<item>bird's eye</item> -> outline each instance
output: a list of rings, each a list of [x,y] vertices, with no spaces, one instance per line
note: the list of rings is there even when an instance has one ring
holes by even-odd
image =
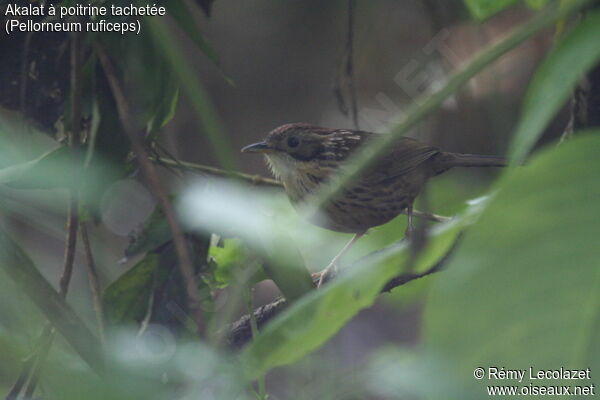
[[[292,148],[294,148],[298,146],[300,142],[299,139],[295,136],[291,136],[287,141],[287,145]]]

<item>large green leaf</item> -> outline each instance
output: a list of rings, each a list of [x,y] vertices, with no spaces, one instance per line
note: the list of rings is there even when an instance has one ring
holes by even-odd
[[[566,36],[547,57],[538,69],[530,86],[524,102],[522,116],[510,147],[510,155],[515,163],[521,163],[556,113],[569,97],[574,87],[584,73],[600,61],[600,12],[588,13],[585,19]]]
[[[430,382],[451,382],[431,397],[438,399],[481,399],[486,397],[485,385],[520,384],[515,381],[475,380],[472,373],[476,367],[535,368],[591,368],[592,373],[600,370],[600,227],[600,162],[600,130],[584,136],[545,151],[525,166],[512,170],[499,185],[501,189],[466,235],[446,271],[434,282],[425,315],[425,340],[435,366],[431,366],[428,373],[439,372],[439,379],[429,377]],[[561,381],[538,381],[533,384],[558,385]],[[586,385],[591,381],[571,381],[566,384]],[[521,386],[532,383],[527,379]]]
[[[242,356],[249,378],[255,378],[274,367],[294,362],[320,346],[330,338],[361,310],[373,304],[385,284],[402,270],[410,256],[410,249],[404,242],[364,258],[321,289],[315,290],[298,301],[271,323],[265,329],[243,352]],[[427,248],[414,265],[416,271],[424,270],[438,262],[452,246],[462,225],[458,220],[440,227],[432,237]]]

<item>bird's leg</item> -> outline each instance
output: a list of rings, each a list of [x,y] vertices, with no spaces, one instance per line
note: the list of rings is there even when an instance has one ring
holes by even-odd
[[[405,237],[410,238],[413,232],[414,232],[413,217],[413,207],[412,203],[407,206],[407,213],[406,211],[407,217],[407,227],[405,233]]]
[[[319,280],[317,284],[317,288],[320,288],[330,277],[332,270],[335,272],[337,268],[337,263],[340,259],[354,244],[357,240],[365,234],[365,232],[360,233],[356,233],[353,237],[342,249],[332,260],[328,266],[321,272]]]

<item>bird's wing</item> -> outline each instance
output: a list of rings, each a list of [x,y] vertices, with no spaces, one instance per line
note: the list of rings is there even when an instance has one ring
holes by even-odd
[[[439,152],[437,148],[420,142],[412,138],[406,137],[402,137],[396,141],[390,152],[381,157],[381,159],[363,175],[365,179],[371,183],[384,183],[388,179],[393,179],[410,172],[427,160]],[[370,141],[382,138],[385,134],[374,133],[363,131],[344,131],[348,137],[355,137],[361,139],[355,141],[347,140],[344,142],[347,147],[347,155],[353,153],[360,145],[364,145]]]
[[[393,179],[405,174],[409,173],[414,170],[423,163],[439,152],[437,148],[420,142],[412,138],[404,137],[398,140],[394,145],[392,151],[383,156],[373,169],[368,178],[375,182],[385,183],[384,181],[388,179]]]

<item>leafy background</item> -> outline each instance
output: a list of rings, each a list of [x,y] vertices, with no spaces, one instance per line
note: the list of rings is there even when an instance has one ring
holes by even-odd
[[[600,255],[593,239],[600,236],[598,162],[597,103],[600,17],[592,1],[466,1],[279,2],[177,1],[166,3],[170,17],[144,19],[140,36],[39,34],[3,36],[1,42],[0,86],[0,387],[10,399],[29,360],[41,360],[23,388],[49,398],[279,398],[309,399],[482,398],[487,382],[473,379],[474,367],[555,368],[599,368]],[[450,151],[509,155],[515,166],[504,171],[453,171],[433,180],[417,206],[454,219],[429,225],[428,239],[415,258],[411,244],[401,240],[406,222],[403,216],[369,233],[345,259],[346,272],[322,290],[314,291],[309,273],[322,269],[349,238],[313,227],[298,218],[274,183],[255,177],[269,175],[261,160],[238,156],[238,148],[261,139],[272,128],[285,122],[306,121],[328,126],[353,127],[352,118],[340,111],[334,88],[348,101],[354,84],[361,128],[415,136]],[[188,297],[185,273],[158,191],[149,181],[130,142],[134,130],[162,182],[164,199],[176,207],[196,280],[195,290],[202,315],[202,333]],[[229,324],[248,311],[276,300],[276,317],[266,324],[246,319],[247,334],[242,349],[228,343]],[[348,6],[354,7],[353,78],[345,74]],[[426,274],[443,259],[444,270],[379,294],[388,281],[397,276]],[[74,273],[65,303],[59,281],[71,253]],[[81,43],[80,70],[74,74],[69,58],[73,43]],[[79,232],[75,252],[65,250],[65,234],[74,225]],[[39,337],[55,339],[45,360]],[[124,113],[113,77],[130,112]],[[576,89],[586,72],[590,82]],[[590,100],[590,112],[578,102]],[[566,107],[574,92],[575,108]],[[229,175],[228,169],[249,175]]]

